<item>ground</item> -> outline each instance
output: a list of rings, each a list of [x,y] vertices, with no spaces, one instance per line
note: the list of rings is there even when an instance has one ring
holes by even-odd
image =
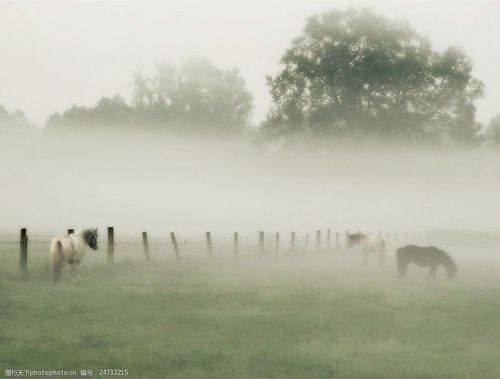
[[[130,378],[286,378],[393,379],[500,378],[500,283],[492,271],[486,271],[487,281],[460,270],[456,281],[445,280],[443,271],[437,281],[430,281],[417,269],[411,270],[407,281],[397,278],[394,262],[389,260],[383,269],[372,263],[364,268],[358,260],[335,257],[289,257],[169,262],[154,264],[123,262],[110,267],[103,266],[83,269],[81,284],[69,281],[54,285],[43,272],[22,278],[12,274],[0,276],[0,369],[93,369],[96,377],[97,370],[106,368],[127,369]]]

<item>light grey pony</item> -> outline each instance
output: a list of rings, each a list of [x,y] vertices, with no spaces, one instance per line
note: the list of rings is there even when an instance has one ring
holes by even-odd
[[[98,249],[98,242],[97,244],[98,233],[97,228],[93,228],[89,229],[84,229],[76,233],[68,235],[54,237],[51,244],[50,252],[53,269],[53,280],[56,282],[60,281],[63,269],[66,263],[70,268],[70,274],[75,275],[76,273],[78,281],[80,281],[80,268],[79,266],[84,256],[89,249],[96,250]]]

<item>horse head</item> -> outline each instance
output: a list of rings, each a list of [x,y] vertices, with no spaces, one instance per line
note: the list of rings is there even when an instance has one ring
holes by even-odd
[[[97,228],[92,228],[94,229],[87,229],[83,231],[83,238],[87,244],[91,249],[96,250],[98,249],[98,244],[97,240],[98,236],[98,232]]]
[[[445,269],[448,277],[450,279],[454,279],[455,276],[458,270],[458,269],[456,265],[450,257],[450,261],[445,265]]]
[[[445,268],[447,275],[449,279],[454,279],[458,270],[458,269],[455,263],[449,254],[445,251],[437,248],[433,246],[430,246],[431,249],[433,249],[438,252],[441,256],[442,264]]]

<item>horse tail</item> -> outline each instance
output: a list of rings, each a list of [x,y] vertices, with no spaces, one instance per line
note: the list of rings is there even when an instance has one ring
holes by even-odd
[[[61,241],[58,240],[53,242],[51,250],[52,259],[53,267],[53,281],[56,282],[60,281],[63,265],[64,260],[63,259],[63,247]]]

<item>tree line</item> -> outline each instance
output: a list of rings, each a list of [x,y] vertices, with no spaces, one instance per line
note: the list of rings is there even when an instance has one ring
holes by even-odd
[[[319,143],[344,137],[381,140],[393,139],[416,142],[452,141],[459,144],[476,144],[488,140],[500,143],[500,113],[485,126],[477,122],[475,101],[484,96],[484,84],[472,75],[472,60],[458,47],[449,47],[442,52],[433,51],[430,41],[420,35],[407,23],[393,21],[375,13],[369,9],[334,10],[309,17],[302,32],[282,55],[279,73],[266,77],[273,103],[264,121],[259,125],[251,125],[253,97],[237,69],[226,70],[219,68],[204,58],[194,57],[185,60],[178,66],[167,63],[157,64],[151,76],[138,72],[133,75],[131,101],[127,102],[123,96],[102,97],[95,105],[89,107],[74,105],[60,113],[53,113],[46,122],[47,129],[78,127],[88,128],[101,126],[140,127],[214,132],[218,131],[229,132],[255,130],[264,138],[288,141],[298,140]],[[0,126],[6,117],[14,124],[23,118],[20,114],[11,115],[0,107]]]
[[[228,131],[235,129],[241,129],[248,126],[253,106],[253,99],[237,69],[227,70],[220,69],[204,58],[192,57],[187,59],[178,67],[168,63],[157,64],[154,73],[149,76],[139,72],[134,75],[132,81],[132,100],[129,105],[123,96],[117,95],[102,98],[92,107],[74,105],[61,113],[55,113],[49,117],[46,124],[47,128],[95,125],[138,126],[145,125],[161,128],[191,129],[212,131],[216,129]]]
[[[18,110],[12,111],[8,111],[4,106],[0,105],[0,130],[17,130],[21,128],[28,129],[33,126],[29,121],[26,116],[22,111]]]

